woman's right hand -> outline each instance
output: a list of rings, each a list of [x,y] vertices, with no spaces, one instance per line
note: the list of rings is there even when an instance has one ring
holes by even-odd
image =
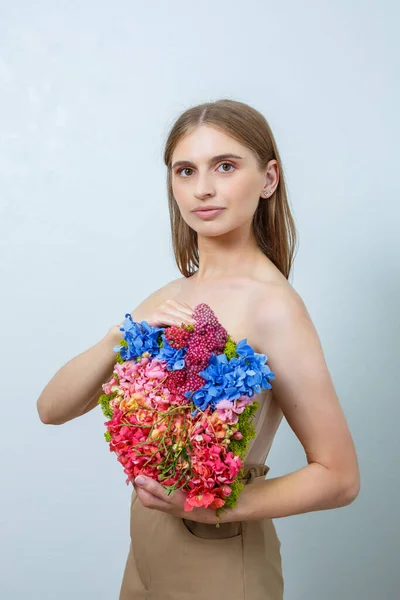
[[[143,304],[131,312],[132,320],[137,322],[146,321],[151,327],[179,326],[183,324],[195,325],[194,319],[192,318],[193,310],[188,304],[171,299],[163,302],[154,309],[151,309],[147,312]],[[118,344],[122,338],[122,334],[120,328],[125,320],[120,323],[110,328],[107,334],[107,339],[111,340],[113,344]]]
[[[151,327],[179,326],[183,324],[189,324],[194,325],[195,323],[194,319],[192,318],[193,310],[188,304],[171,299],[165,301],[152,310],[146,316],[146,311],[140,310],[140,319],[138,314],[135,309],[131,314],[133,321],[146,321]],[[117,327],[119,328],[123,324],[123,320]]]
[[[186,303],[171,299],[169,299],[161,304],[147,317],[140,319],[147,321],[151,327],[180,326],[183,324],[192,325],[196,324],[193,318],[193,309]]]

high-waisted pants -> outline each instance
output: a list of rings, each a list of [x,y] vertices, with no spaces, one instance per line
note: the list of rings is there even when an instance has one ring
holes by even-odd
[[[220,600],[225,598],[231,600],[282,600],[284,584],[279,540],[272,519],[251,520],[220,523],[218,528],[212,524],[200,523],[177,517],[165,512],[144,507],[133,490],[130,517],[130,529],[131,541],[120,592],[119,600]],[[241,480],[246,484],[258,485],[263,482],[270,468],[266,465],[245,465],[245,477]]]

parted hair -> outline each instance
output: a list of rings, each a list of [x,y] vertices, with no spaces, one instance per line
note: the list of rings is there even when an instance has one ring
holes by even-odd
[[[297,239],[296,228],[289,204],[285,184],[285,179],[281,160],[272,131],[266,119],[259,111],[244,103],[229,99],[221,99],[216,101],[203,103],[189,108],[182,113],[173,124],[167,136],[164,151],[164,162],[167,168],[167,187],[173,250],[177,266],[183,276],[189,277],[195,273],[199,266],[199,257],[197,239],[197,233],[183,220],[172,190],[172,155],[180,140],[199,126],[208,125],[219,129],[254,152],[260,171],[266,168],[269,161],[273,159],[277,160],[279,171],[279,183],[273,194],[267,199],[260,197],[252,222],[255,239],[260,249],[288,279],[293,263]]]

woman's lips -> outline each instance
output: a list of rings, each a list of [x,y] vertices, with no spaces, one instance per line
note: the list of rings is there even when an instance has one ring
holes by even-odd
[[[202,219],[205,220],[212,218],[225,210],[224,208],[219,208],[221,209],[217,209],[203,210],[195,211],[195,214]]]

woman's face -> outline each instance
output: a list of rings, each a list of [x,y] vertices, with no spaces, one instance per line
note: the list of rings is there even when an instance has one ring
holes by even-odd
[[[198,127],[179,142],[173,153],[171,164],[172,174],[172,190],[183,218],[188,225],[200,235],[209,236],[220,235],[237,228],[251,223],[259,202],[261,193],[268,185],[268,189],[275,187],[273,179],[277,177],[276,165],[277,161],[269,161],[266,171],[260,172],[254,154],[247,148],[222,131],[207,125],[203,125]],[[225,209],[215,216],[211,215],[203,219],[194,210],[209,206],[216,206]],[[214,159],[219,155],[234,155],[236,156]]]

